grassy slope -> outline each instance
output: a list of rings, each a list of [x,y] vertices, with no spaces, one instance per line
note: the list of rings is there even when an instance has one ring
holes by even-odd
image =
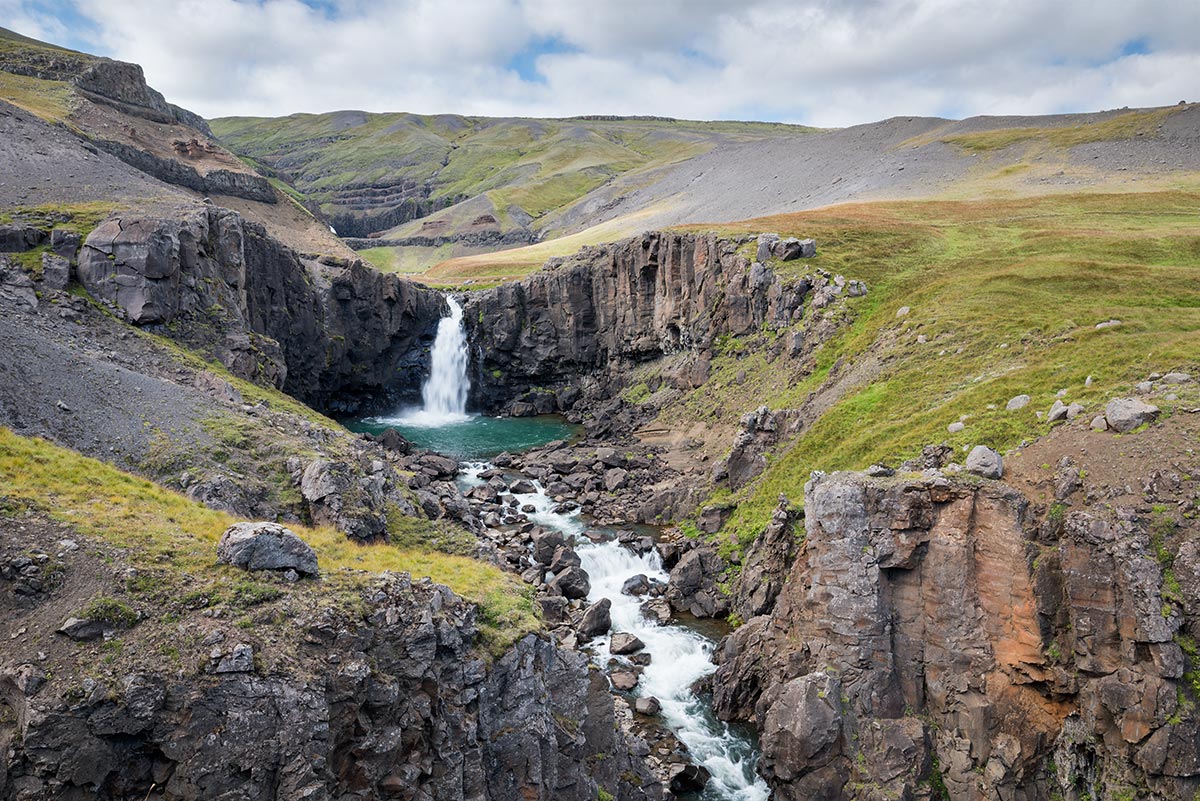
[[[774,459],[761,479],[735,496],[740,505],[724,533],[743,543],[762,529],[780,491],[799,503],[810,471],[861,468],[876,462],[896,464],[929,443],[946,441],[960,450],[980,443],[1006,450],[1046,430],[1034,413],[1049,408],[1059,388],[1098,413],[1101,403],[1154,370],[1196,367],[1200,352],[1200,188],[1142,193],[1067,195],[1016,200],[961,202],[898,202],[850,205],[729,225],[728,232],[772,230],[817,238],[820,255],[811,261],[778,266],[786,271],[820,268],[867,281],[869,296],[849,301],[854,319],[844,332],[819,352],[813,375],[787,374],[748,343],[733,343],[715,360],[712,379],[673,413],[675,420],[729,419],[764,402],[774,408],[797,407],[828,378],[837,359],[852,363],[871,350],[884,361],[878,378],[844,396]],[[1005,402],[1023,392],[1034,397],[1027,409],[1006,413]],[[964,432],[948,436],[945,426],[968,414]],[[1120,327],[1097,330],[1095,324],[1114,317],[1123,321]],[[903,318],[895,315],[904,304],[913,310]],[[731,380],[744,369],[745,383]]]
[[[215,564],[215,546],[225,528],[238,520],[110,466],[39,439],[21,437],[0,426],[0,513],[7,507],[38,509],[86,535],[127,550],[132,563],[151,571],[171,570],[181,590],[217,593],[246,576],[240,571]],[[428,576],[481,606],[481,629],[490,647],[500,649],[539,625],[526,590],[515,577],[479,560],[437,552],[420,546],[356,545],[331,528],[291,527],[314,548],[330,590],[357,588],[366,584],[375,573],[385,570],[410,572],[414,577]]]
[[[617,174],[670,163],[704,152],[717,142],[794,135],[809,129],[772,123],[710,122],[642,120],[538,120],[341,112],[317,115],[303,114],[282,118],[224,118],[211,121],[214,132],[235,152],[290,174],[299,189],[332,213],[337,211],[334,192],[339,189],[376,183],[394,184],[406,179],[431,185],[431,200],[442,200],[485,194],[502,213],[511,203],[537,218],[571,203]]]

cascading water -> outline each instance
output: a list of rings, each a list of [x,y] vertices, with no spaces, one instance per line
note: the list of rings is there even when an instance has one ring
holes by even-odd
[[[591,542],[582,536],[587,528],[578,512],[564,513],[535,480],[535,492],[515,495],[520,505],[534,507],[527,517],[532,522],[577,538],[576,550],[591,582],[590,602],[608,598],[611,602],[612,632],[628,632],[641,639],[652,659],[643,672],[635,692],[642,696],[653,696],[661,702],[661,716],[696,761],[707,769],[712,777],[700,798],[713,801],[766,801],[770,791],[756,772],[757,751],[751,743],[720,722],[691,690],[692,683],[716,669],[711,660],[713,641],[680,625],[662,625],[641,614],[641,599],[621,592],[625,580],[642,573],[650,579],[665,582],[668,577],[655,550],[639,557],[615,541]],[[478,474],[492,466],[486,463],[464,464],[460,481],[465,488],[483,483]],[[591,642],[598,665],[606,666],[611,657],[608,637]]]
[[[432,352],[431,373],[422,386],[423,408],[406,412],[395,419],[398,424],[419,427],[434,427],[463,422],[470,418],[465,409],[470,383],[467,375],[468,353],[462,306],[452,296],[446,296],[450,314],[440,320]]]

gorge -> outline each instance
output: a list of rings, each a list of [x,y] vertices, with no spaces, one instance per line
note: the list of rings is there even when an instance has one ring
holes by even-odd
[[[639,203],[677,183],[696,186],[678,208],[710,209],[724,191],[743,220],[653,229],[564,248],[489,254],[496,262],[448,262],[414,279],[377,269],[331,233],[321,211],[297,200],[283,170],[368,133],[365,113],[332,115],[353,134],[285,152],[264,146],[254,120],[237,122],[237,141],[272,154],[281,171],[237,157],[200,119],[166,103],[133,66],[0,35],[0,497],[0,801],[378,799],[501,801],[817,800],[1190,801],[1200,789],[1200,463],[1200,291],[1197,287],[1200,106],[966,122],[905,118],[834,132],[656,120],[591,120],[571,143],[618,131],[622,147],[702,135],[713,151],[663,164],[627,163],[596,190],[596,224],[611,223],[610,193]],[[819,161],[853,139],[855,170],[811,186],[854,202],[755,219],[760,185],[707,191],[716,160],[737,154],[738,176],[782,174],[778,146]],[[362,231],[426,211],[462,212],[413,206],[421,183],[339,185],[313,168],[304,180],[340,202]],[[571,132],[579,121],[444,119],[435,125],[503,139],[514,130]],[[539,231],[593,219],[574,195]],[[914,166],[885,199],[871,194],[903,156]],[[393,134],[435,123],[409,114]],[[445,287],[442,268],[476,270]]]

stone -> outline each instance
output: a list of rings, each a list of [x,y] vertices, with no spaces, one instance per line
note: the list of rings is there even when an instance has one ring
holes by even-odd
[[[1047,421],[1052,423],[1067,419],[1068,407],[1059,400],[1055,400],[1054,404],[1050,408],[1046,416]]]
[[[269,570],[285,571],[290,569],[303,576],[316,576],[318,572],[318,562],[314,550],[292,531],[278,524],[245,522],[233,525],[224,532],[217,546],[217,557],[219,562],[250,571]]]
[[[652,696],[640,697],[635,700],[634,704],[634,708],[637,713],[641,715],[650,716],[658,714],[661,710],[661,702],[656,698]]]
[[[560,545],[555,551],[549,566],[550,571],[556,574],[570,567],[581,567],[581,560],[577,553],[565,545]]]
[[[780,261],[788,261],[800,258],[813,258],[816,254],[816,247],[815,240],[811,239],[786,238],[778,241],[772,246],[771,251]]]
[[[622,593],[629,595],[636,596],[644,595],[650,591],[650,583],[648,577],[643,574],[636,574],[625,581],[622,586]]]
[[[614,468],[606,471],[604,477],[605,487],[609,492],[613,492],[625,486],[628,474],[627,471],[621,468]]]
[[[911,311],[910,307],[906,305],[899,308],[896,313],[896,317],[899,318],[907,316]]]
[[[971,450],[966,460],[966,467],[967,471],[985,478],[994,479],[1000,479],[1003,474],[1002,457],[998,452],[983,445],[978,445]]]
[[[214,670],[215,673],[223,674],[228,673],[245,673],[254,671],[254,653],[251,645],[244,643],[238,643],[229,654],[221,656]]]
[[[1144,424],[1154,421],[1160,413],[1157,407],[1134,398],[1117,398],[1112,400],[1106,405],[1105,416],[1108,426],[1121,433],[1127,433]]]
[[[549,583],[548,587],[551,592],[556,592],[569,599],[582,599],[587,597],[591,588],[590,582],[587,572],[579,567],[570,567],[558,574]]]
[[[780,240],[779,234],[763,234],[758,237],[755,258],[756,262],[765,263],[772,257],[772,250]]]
[[[953,434],[962,432],[965,428],[965,424],[959,420],[948,425],[947,428],[948,433]]]
[[[643,603],[640,607],[640,612],[646,619],[663,624],[671,621],[672,613],[670,605],[664,598],[654,598]]]
[[[1095,329],[1101,330],[1116,327],[1122,325],[1122,321],[1118,319],[1110,319],[1110,320],[1095,324]]]
[[[1073,420],[1084,412],[1085,408],[1083,404],[1075,402],[1068,405],[1066,415],[1067,420]]]
[[[612,635],[610,642],[610,653],[617,655],[628,655],[636,653],[644,648],[645,644],[637,637],[631,633],[623,632],[617,632]]]
[[[1187,383],[1192,381],[1192,377],[1190,374],[1182,372],[1170,372],[1163,375],[1160,380],[1166,384],[1180,384]]]
[[[611,627],[611,600],[604,598],[590,605],[585,611],[577,628],[580,637],[586,640],[607,634]]]
[[[103,636],[103,625],[99,622],[88,619],[71,617],[67,619],[56,632],[76,641],[85,641],[96,640]]]
[[[532,534],[533,556],[534,560],[540,564],[550,565],[558,549],[564,545],[565,541],[562,532],[555,530],[538,529]]]
[[[1006,405],[1006,411],[1015,411],[1026,407],[1031,401],[1031,396],[1027,394],[1020,394],[1010,399]]]
[[[529,479],[518,479],[508,486],[508,491],[514,494],[531,494],[536,492],[536,486]]]
[[[1108,424],[1104,415],[1097,415],[1092,420],[1090,424],[1091,430],[1101,432],[1108,430]]]
[[[49,289],[61,291],[66,289],[69,283],[71,270],[69,261],[55,253],[45,252],[42,257],[42,265],[43,269],[42,280],[43,286]]]
[[[689,764],[684,766],[673,774],[669,783],[669,791],[675,796],[701,792],[707,785],[711,777],[710,773],[704,766]]]
[[[617,671],[610,675],[610,679],[614,688],[620,691],[629,691],[634,689],[640,680],[638,674],[632,671]]]

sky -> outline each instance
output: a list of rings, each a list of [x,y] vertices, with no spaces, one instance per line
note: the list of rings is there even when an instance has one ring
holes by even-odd
[[[558,117],[585,114],[653,115],[692,119],[753,119],[836,127],[900,116],[964,117],[982,114],[1041,114],[1161,105],[1200,100],[1200,0],[613,0],[0,0],[0,26],[58,44],[143,65],[148,81],[172,102],[208,117],[239,115],[270,116],[349,109],[500,116]]]

